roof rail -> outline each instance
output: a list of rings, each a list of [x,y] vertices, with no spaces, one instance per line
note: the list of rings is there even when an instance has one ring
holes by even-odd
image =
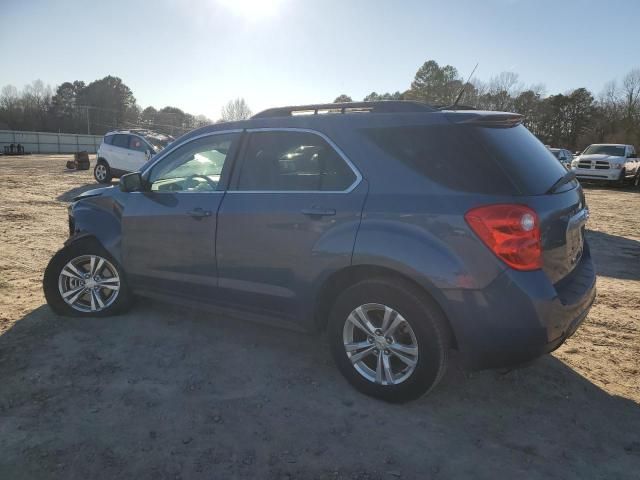
[[[413,101],[389,100],[387,101],[333,103],[280,107],[265,110],[256,114],[252,118],[262,118],[283,117],[308,114],[318,115],[320,113],[360,113],[364,112],[373,113],[390,113],[413,112],[433,112],[438,110],[427,104]]]

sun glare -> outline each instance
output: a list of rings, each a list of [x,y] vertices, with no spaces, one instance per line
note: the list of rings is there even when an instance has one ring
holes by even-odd
[[[227,9],[231,12],[239,16],[249,19],[260,19],[277,14],[284,0],[216,0],[219,5]]]

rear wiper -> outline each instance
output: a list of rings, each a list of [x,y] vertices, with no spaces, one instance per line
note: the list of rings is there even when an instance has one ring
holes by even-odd
[[[547,190],[546,194],[550,194],[554,193],[562,186],[570,182],[576,178],[576,173],[572,170],[568,171],[560,178]]]

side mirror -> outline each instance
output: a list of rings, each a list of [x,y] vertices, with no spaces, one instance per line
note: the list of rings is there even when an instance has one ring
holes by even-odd
[[[124,175],[120,178],[119,186],[121,191],[126,192],[130,192],[143,191],[144,187],[144,183],[140,173],[139,172],[135,172]]]

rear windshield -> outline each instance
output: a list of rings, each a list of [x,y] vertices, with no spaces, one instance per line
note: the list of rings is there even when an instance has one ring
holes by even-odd
[[[502,195],[532,195],[545,193],[566,171],[549,150],[523,126],[505,128],[452,125],[435,125],[366,129],[365,133],[371,141],[388,154],[401,161],[420,174],[445,187],[461,191]]]
[[[583,153],[583,155],[597,154],[601,154],[611,156],[619,156],[621,157],[625,155],[625,146],[605,145],[590,145]]]

